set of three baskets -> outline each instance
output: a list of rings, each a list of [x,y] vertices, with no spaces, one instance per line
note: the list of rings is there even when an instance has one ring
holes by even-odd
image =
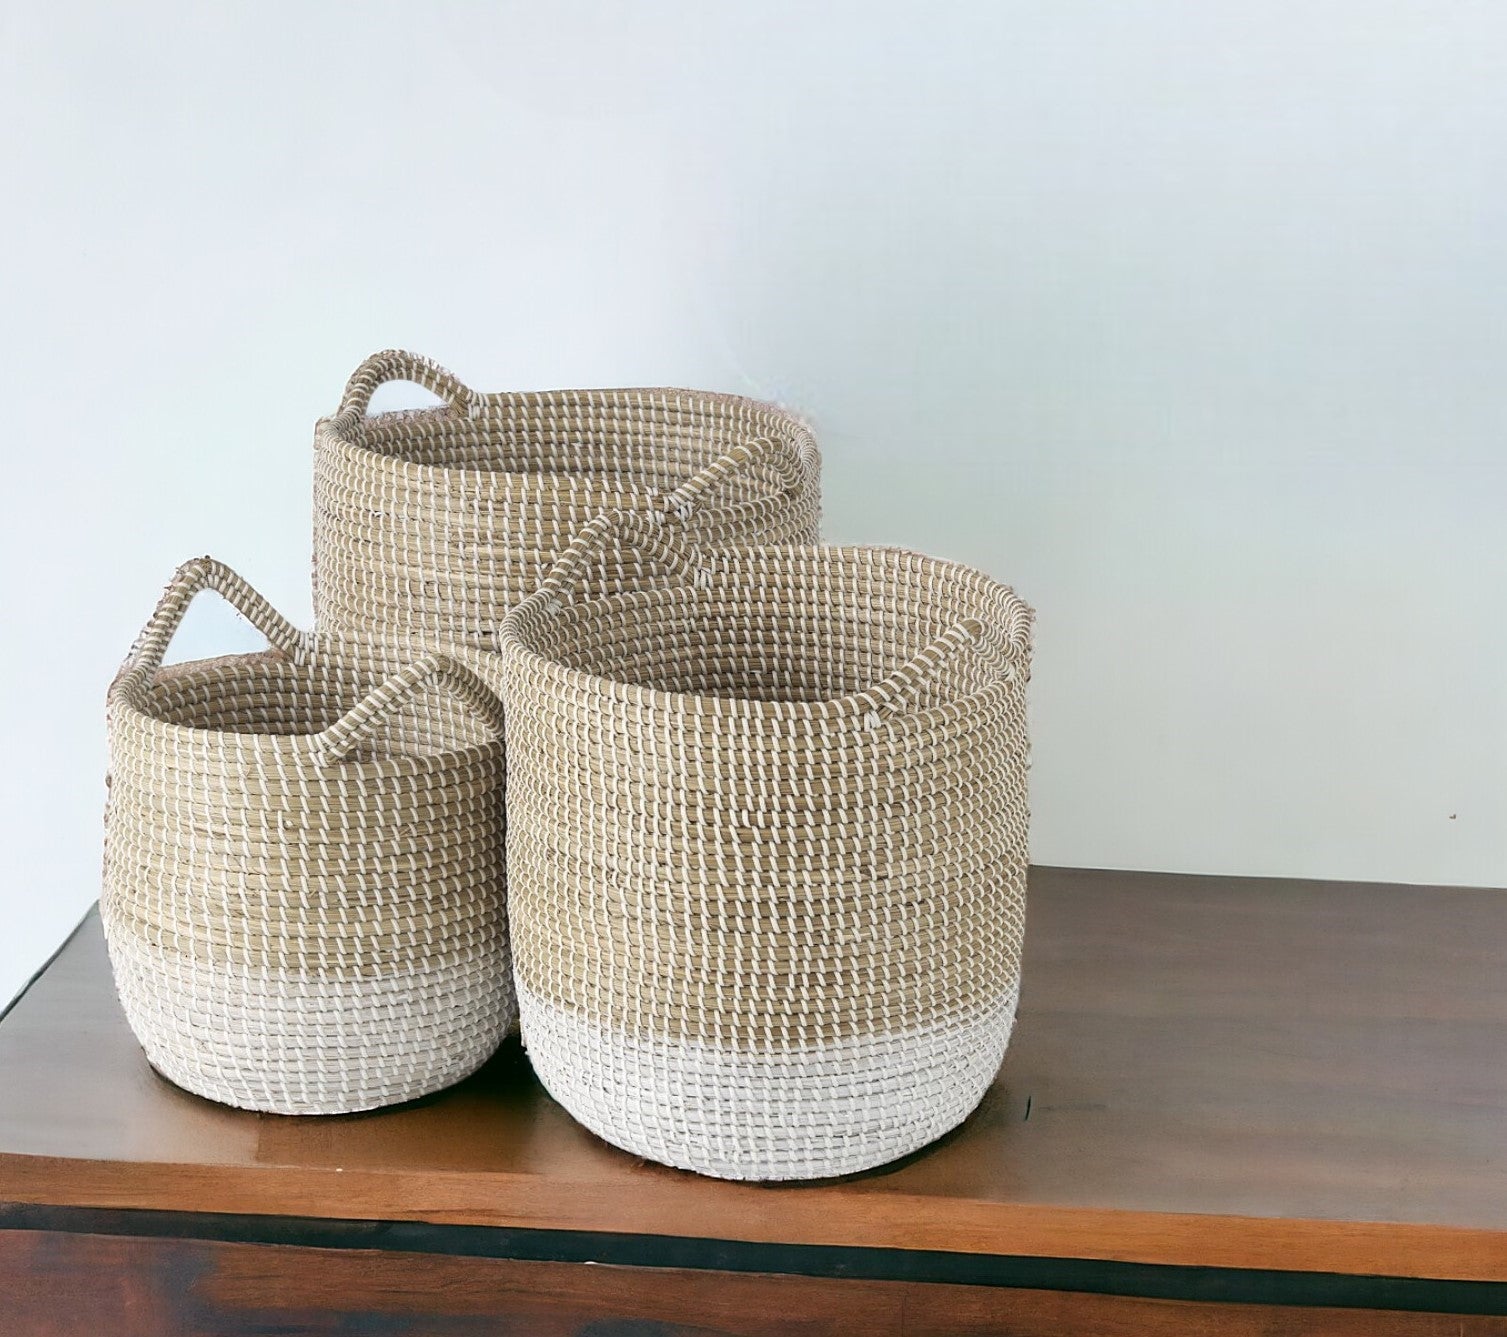
[[[980,572],[898,549],[818,547],[819,457],[809,430],[784,410],[731,396],[665,389],[478,395],[427,359],[389,351],[363,363],[315,437],[315,632],[298,631],[227,567],[205,557],[181,567],[109,692],[111,768],[102,917],[125,1014],[154,1067],[187,1090],[236,1106],[276,1113],[346,1113],[417,1098],[473,1073],[518,1025],[542,1085],[580,1122],[609,1142],[660,1162],[730,1179],[804,1179],[859,1171],[912,1152],[967,1118],[999,1068],[1015,1012],[1025,905],[1029,608]],[[268,637],[268,651],[163,667],[167,645],[193,597],[216,589]],[[440,397],[438,408],[369,414],[372,392],[387,380],[415,381]]]

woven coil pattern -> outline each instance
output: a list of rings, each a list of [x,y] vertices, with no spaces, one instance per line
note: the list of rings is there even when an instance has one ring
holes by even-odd
[[[482,1065],[515,1020],[504,903],[502,714],[497,700],[471,671],[441,654],[413,656],[352,638],[300,633],[227,567],[206,557],[181,567],[108,694],[110,777],[101,911],[118,991],[131,1026],[155,1069],[189,1091],[243,1108],[287,1114],[351,1112],[415,1098],[453,1083]],[[268,636],[270,651],[160,667],[169,641],[193,597],[214,588]]]
[[[608,510],[626,509],[674,519],[692,542],[710,547],[816,541],[820,504],[820,457],[810,432],[798,418],[771,405],[735,396],[673,389],[626,389],[477,394],[430,360],[393,349],[368,359],[350,378],[337,413],[317,424],[315,438],[315,605],[317,625],[414,639],[427,644],[469,643],[493,646],[501,617],[536,588],[558,555],[591,519]],[[372,395],[382,383],[397,380],[415,382],[442,398],[438,408],[367,415]],[[615,578],[625,587],[643,581],[643,571],[631,565]]]
[[[1028,822],[1026,697],[1033,613],[1013,592],[974,570],[896,549],[780,546],[702,556],[638,516],[604,516],[584,530],[544,582],[504,623],[500,645],[509,704],[510,916],[523,1035],[543,1084],[586,1127],[636,1154],[719,1177],[772,1180],[824,1177],[867,1169],[918,1149],[968,1117],[997,1071],[1013,1024],[1024,922]],[[650,589],[588,598],[591,573],[612,547],[633,546],[669,577]]]

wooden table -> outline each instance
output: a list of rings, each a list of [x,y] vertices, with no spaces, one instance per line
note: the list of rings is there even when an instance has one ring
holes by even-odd
[[[301,1119],[233,1112],[178,1091],[148,1070],[112,994],[98,922],[92,915],[0,1023],[0,1333],[110,1336],[259,1333],[454,1337],[458,1334],[1003,1333],[1019,1336],[1197,1334],[1507,1335],[1507,1267],[1507,893],[1037,869],[1033,875],[1022,1017],[1002,1073],[978,1113],[949,1140],[899,1165],[834,1184],[774,1187],[723,1184],[641,1162],[592,1138],[541,1093],[515,1043],[474,1079],[439,1097],[375,1115]]]

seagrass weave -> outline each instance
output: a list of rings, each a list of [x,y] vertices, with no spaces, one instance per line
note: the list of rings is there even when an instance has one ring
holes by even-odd
[[[239,1107],[288,1114],[357,1111],[425,1095],[467,1076],[491,1054],[514,1021],[503,890],[503,752],[500,705],[470,671],[435,653],[406,662],[398,650],[298,631],[225,566],[206,557],[181,567],[108,693],[110,775],[101,912],[117,988],[131,1026],[155,1069],[187,1090]],[[268,636],[272,650],[162,667],[165,650],[192,599],[214,588]]]
[[[616,389],[478,394],[428,359],[394,349],[373,355],[351,376],[337,413],[317,424],[315,439],[315,608],[317,625],[418,638],[423,644],[493,644],[501,616],[535,588],[559,553],[589,520],[611,508],[669,516],[695,543],[713,547],[816,540],[819,517],[819,458],[814,439],[799,418],[768,404],[730,395],[671,389]],[[416,382],[444,400],[440,407],[367,415],[376,387],[392,379]],[[643,573],[632,567],[610,577],[619,584],[637,583]]]
[[[1018,990],[1027,862],[1027,699],[1032,612],[1013,592],[974,570],[897,549],[782,546],[700,555],[639,516],[606,516],[588,526],[535,593],[506,618],[500,640],[509,710],[509,906],[523,1036],[543,1085],[579,1120],[608,1141],[651,1159],[721,1177],[772,1180],[834,1176],[882,1164],[925,1145],[967,1117],[996,1073],[1011,1030]],[[653,588],[595,598],[573,595],[612,547],[634,546],[675,577]]]

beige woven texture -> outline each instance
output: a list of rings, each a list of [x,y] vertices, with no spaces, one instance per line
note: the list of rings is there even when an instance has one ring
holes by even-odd
[[[557,556],[590,520],[608,510],[625,509],[674,518],[694,543],[709,547],[816,541],[820,499],[819,458],[814,439],[799,418],[769,405],[734,396],[672,389],[627,389],[478,394],[431,360],[392,349],[372,356],[351,376],[338,411],[317,425],[315,439],[315,611],[320,628],[346,628],[439,645],[457,642],[493,646],[502,615],[534,590]],[[442,398],[438,408],[367,415],[372,394],[387,381],[414,381]],[[615,577],[624,587],[643,582],[643,570],[631,565]]]
[[[524,1038],[543,1083],[577,1118],[609,1141],[658,1161],[729,1178],[800,1179],[860,1171],[918,1149],[968,1116],[995,1074],[1008,1039],[1018,990],[1027,862],[1027,699],[1032,612],[1012,591],[973,570],[900,550],[785,546],[700,556],[663,526],[629,515],[602,517],[587,527],[536,593],[505,620],[501,640],[509,715],[510,916]],[[604,554],[631,548],[668,577],[651,589],[602,596],[590,589]]]
[[[514,1021],[504,897],[502,713],[496,698],[471,672],[439,653],[415,657],[354,638],[300,633],[227,567],[205,557],[181,567],[108,694],[110,773],[102,915],[116,981],[128,1020],[155,1068],[184,1088],[227,1104],[277,1113],[343,1113],[415,1098],[455,1082],[483,1064]],[[204,589],[215,589],[268,636],[272,650],[161,668],[166,648],[192,599]]]

